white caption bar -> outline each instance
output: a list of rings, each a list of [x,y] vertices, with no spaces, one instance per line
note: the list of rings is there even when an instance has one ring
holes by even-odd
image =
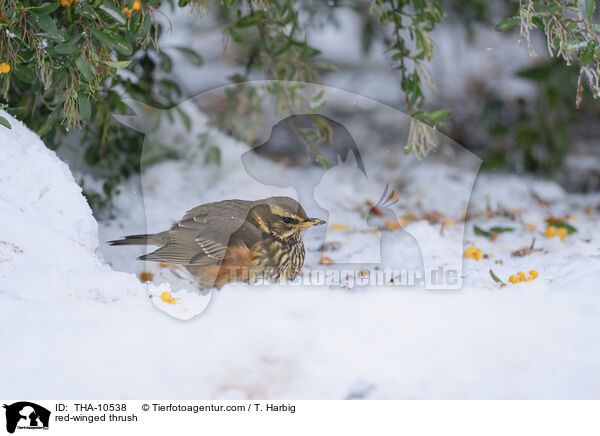
[[[3,400],[4,409],[0,421],[3,428],[0,432],[7,430],[19,436],[40,435],[32,430],[45,429],[44,435],[122,435],[206,434],[212,436],[224,434],[264,435],[353,434],[400,435],[442,435],[481,436],[556,435],[575,434],[579,436],[600,435],[600,425],[597,418],[600,405],[598,401],[310,401],[212,401],[208,400],[186,401],[151,400],[143,401],[85,401]]]

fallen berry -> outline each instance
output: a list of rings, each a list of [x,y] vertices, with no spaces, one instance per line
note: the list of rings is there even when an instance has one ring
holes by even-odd
[[[557,235],[557,228],[554,226],[548,226],[546,230],[546,237],[551,238]]]

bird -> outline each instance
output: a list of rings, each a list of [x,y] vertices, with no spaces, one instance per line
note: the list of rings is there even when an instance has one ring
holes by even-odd
[[[137,259],[180,265],[191,273],[202,288],[220,288],[228,283],[237,282],[254,283],[261,279],[276,283],[282,280],[294,280],[300,272],[305,260],[304,234],[307,228],[325,224],[325,220],[318,218],[309,218],[300,203],[290,197],[276,196],[254,201],[234,199],[203,204],[191,209],[169,229],[160,233],[131,235],[108,242],[112,246],[135,245],[154,245],[160,248]]]

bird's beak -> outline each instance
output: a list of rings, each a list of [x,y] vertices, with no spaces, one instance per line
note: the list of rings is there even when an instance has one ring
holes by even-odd
[[[317,226],[321,225],[326,224],[326,221],[322,219],[316,218],[311,218],[306,221],[302,222],[302,225],[307,227],[312,226]]]

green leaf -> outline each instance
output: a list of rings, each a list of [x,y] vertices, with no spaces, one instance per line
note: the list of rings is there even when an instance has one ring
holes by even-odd
[[[77,51],[77,47],[71,43],[62,43],[54,46],[55,51],[59,54],[67,55],[76,53]]]
[[[161,61],[160,63],[161,69],[165,72],[171,72],[173,64],[171,58],[163,51],[161,51],[160,54]]]
[[[14,69],[15,73],[15,77],[19,80],[26,83],[36,83],[36,75],[34,71],[28,67],[24,65],[16,65]]]
[[[98,9],[99,9],[106,14],[110,16],[116,21],[123,25],[127,24],[126,20],[122,12],[113,5],[108,2],[105,1],[104,3],[100,5]]]
[[[563,228],[567,229],[568,234],[571,234],[577,232],[577,229],[571,225],[567,223],[563,222],[557,222],[552,222],[548,224],[558,228]]]
[[[516,73],[518,77],[534,81],[539,82],[550,79],[554,68],[551,64],[543,64],[541,65],[536,65],[532,67],[520,70]]]
[[[583,51],[581,57],[581,62],[583,66],[586,66],[593,60],[595,52],[595,44],[593,40],[592,41],[591,40]]]
[[[83,95],[79,95],[78,98],[79,111],[79,115],[81,120],[85,124],[87,124],[91,118],[91,106],[87,96]]]
[[[87,62],[81,57],[78,57],[75,61],[75,63],[78,69],[82,74],[86,80],[91,81],[94,79],[94,74],[91,68]]]
[[[486,237],[491,238],[494,234],[498,234],[506,232],[510,232],[514,231],[514,228],[506,227],[491,227],[488,232],[488,230],[485,230],[475,225],[474,228],[474,233],[477,235]]]
[[[112,68],[121,69],[127,68],[131,63],[133,61],[100,61],[100,63],[101,63]]]
[[[54,12],[60,7],[60,3],[58,2],[54,2],[42,6],[34,7],[29,8],[29,10],[32,14],[41,15],[48,15]]]
[[[53,18],[47,15],[35,15],[35,21],[38,26],[43,30],[48,33],[52,35],[56,35],[58,31],[56,24]]]
[[[442,122],[451,114],[451,110],[449,109],[442,109],[444,110],[439,110],[425,114],[425,117],[431,121],[434,125],[442,127],[443,123]]]
[[[42,137],[50,132],[57,122],[60,113],[63,105],[57,105],[44,122],[36,131],[37,135]]]
[[[98,14],[85,2],[79,2],[79,6],[76,10],[79,14],[90,20],[94,20],[98,18]]]
[[[197,53],[193,50],[187,47],[173,47],[185,56],[193,65],[200,66],[203,64],[203,60],[202,56]]]
[[[489,273],[491,277],[495,282],[500,284],[503,286],[507,285],[494,273],[492,269],[491,270],[490,268]]]
[[[505,20],[495,26],[495,30],[500,32],[509,30],[519,23],[520,23],[520,17],[516,16],[518,17],[512,17]]]
[[[514,228],[506,227],[492,227],[491,229],[490,227],[490,232],[498,234],[506,232],[511,232],[515,230]]]
[[[11,125],[8,120],[7,121],[4,117],[0,116],[0,125],[1,125],[9,129],[12,129]]]
[[[588,21],[590,21],[593,17],[595,10],[596,5],[595,4],[595,0],[585,0],[585,14]]]
[[[133,49],[131,43],[120,36],[116,34],[111,34],[95,29],[92,32],[94,37],[107,46],[113,48],[120,53],[126,56],[130,56],[133,52]]]
[[[488,238],[492,236],[492,233],[484,230],[479,227],[476,225],[474,225],[474,234],[476,235],[488,237]]]

